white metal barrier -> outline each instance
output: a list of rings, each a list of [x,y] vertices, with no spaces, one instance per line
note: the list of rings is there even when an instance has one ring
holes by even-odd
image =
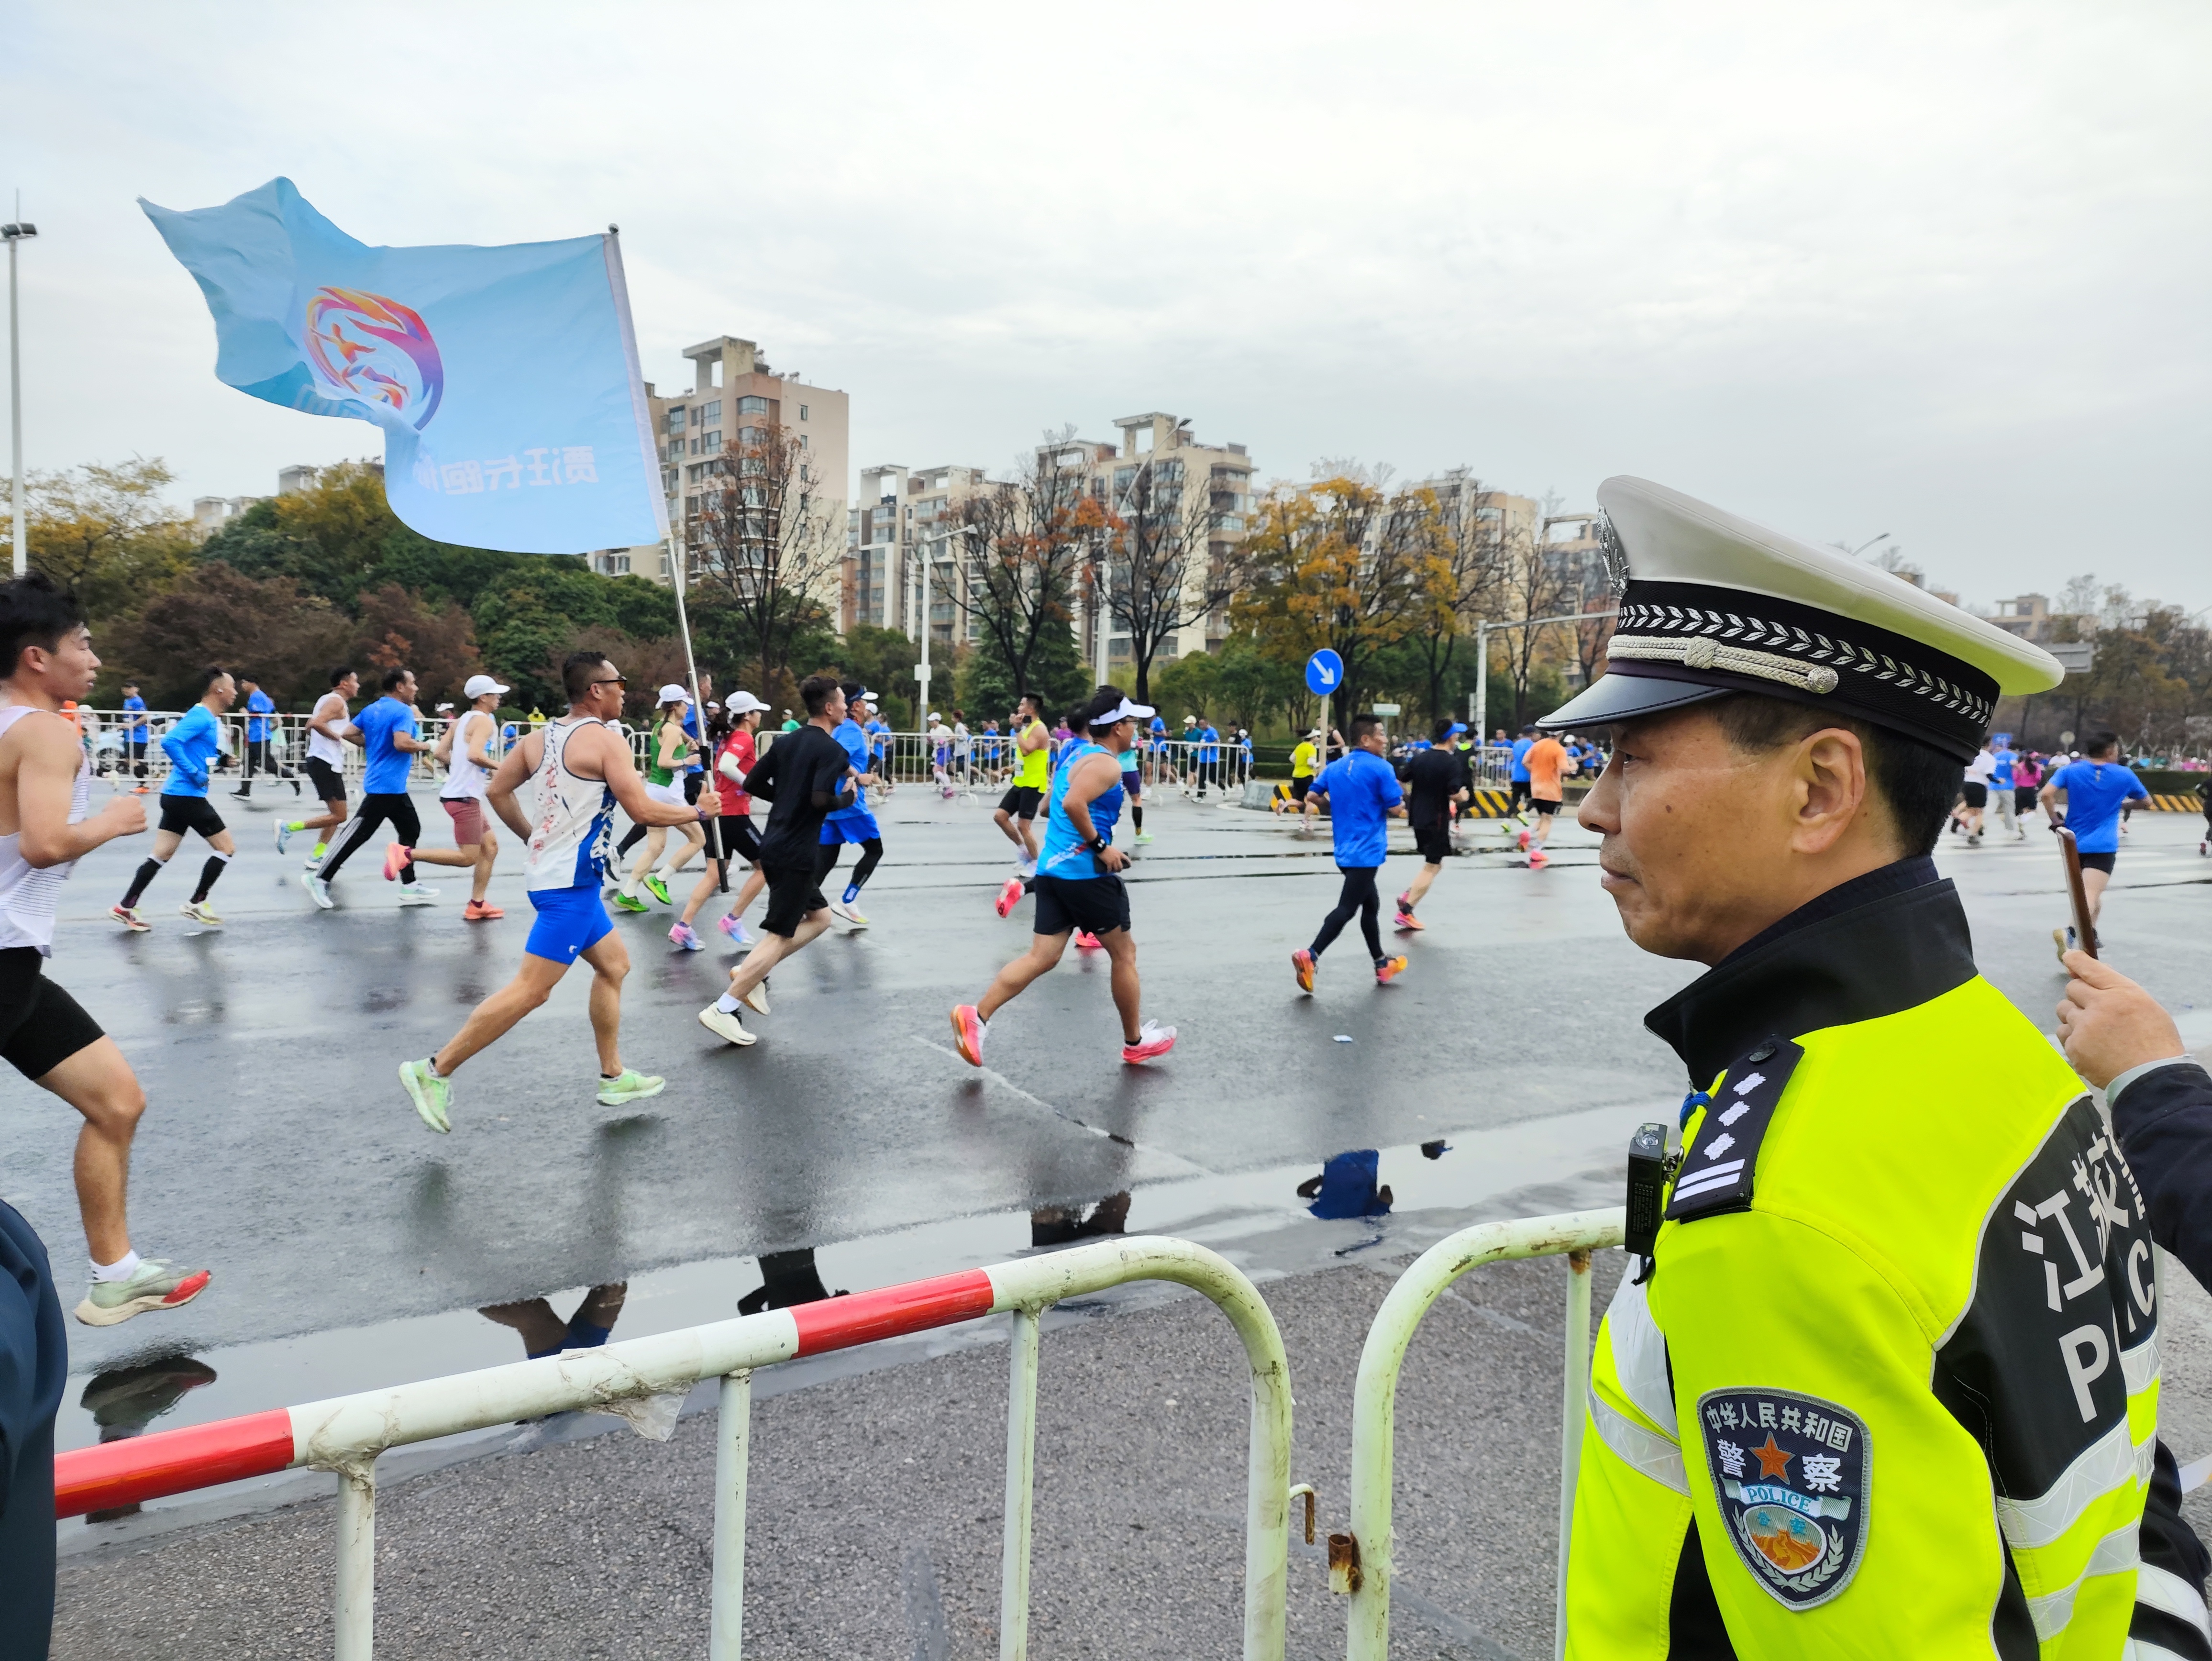
[[[1362,1351],[1354,1396],[1350,1531],[1328,1537],[1332,1587],[1351,1598],[1347,1653],[1351,1661],[1388,1661],[1393,1556],[1392,1507],[1395,1397],[1399,1374],[1409,1342],[1431,1305],[1455,1281],[1482,1264],[1563,1253],[1568,1256],[1554,1653],[1564,1654],[1565,1579],[1573,1503],[1586,1406],[1592,1342],[1589,1252],[1622,1243],[1626,1209],[1614,1208],[1480,1225],[1452,1235],[1425,1252],[1397,1281],[1376,1314]]]
[[[738,1661],[741,1646],[751,1372],[779,1362],[1001,1312],[1012,1317],[999,1641],[1002,1661],[1026,1656],[1040,1315],[1054,1303],[1135,1280],[1172,1281],[1202,1293],[1224,1311],[1243,1343],[1250,1374],[1243,1653],[1247,1661],[1279,1661],[1285,1652],[1291,1399],[1283,1343],[1271,1312],[1249,1278],[1207,1248],[1164,1237],[1133,1237],[1072,1247],[975,1270],[524,1362],[73,1451],[57,1458],[57,1513],[64,1517],[299,1466],[331,1470],[339,1476],[336,1626],[337,1661],[372,1661],[377,1457],[392,1447],[541,1415],[674,1396],[704,1378],[720,1378],[708,1657]]]

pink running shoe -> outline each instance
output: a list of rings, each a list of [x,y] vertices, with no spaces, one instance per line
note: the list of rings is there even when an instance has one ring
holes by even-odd
[[[1073,943],[1079,951],[1103,950],[1103,944],[1095,934],[1079,929],[1075,932]]]
[[[962,1005],[951,1011],[951,1019],[956,1036],[956,1044],[963,1058],[974,1066],[981,1067],[981,1052],[985,1035],[985,1026],[974,1006]]]
[[[1141,1026],[1137,1043],[1125,1044],[1121,1050],[1121,1059],[1127,1064],[1136,1064],[1148,1062],[1166,1055],[1174,1048],[1176,1039],[1176,1029],[1171,1026],[1163,1027],[1156,1022],[1148,1020]]]
[[[1018,878],[1009,878],[1004,885],[995,903],[996,914],[1002,919],[1007,917],[1024,896],[1023,881]]]
[[[1540,848],[1530,851],[1528,862],[1530,869],[1542,868],[1550,863],[1549,855]]]
[[[750,943],[750,937],[740,918],[734,913],[726,914],[720,919],[718,926],[725,935],[739,945]]]
[[[673,925],[669,932],[670,940],[685,951],[696,952],[703,949],[702,943],[690,927],[679,921]]]
[[[1527,850],[1529,846],[1532,832],[1528,829],[1523,829],[1517,834],[1516,845],[1520,850]]]
[[[1411,912],[1401,909],[1396,914],[1394,925],[1395,929],[1401,932],[1423,932],[1425,926],[1416,919]]]
[[[396,843],[388,843],[385,853],[383,872],[386,881],[395,880],[413,861],[413,849]]]

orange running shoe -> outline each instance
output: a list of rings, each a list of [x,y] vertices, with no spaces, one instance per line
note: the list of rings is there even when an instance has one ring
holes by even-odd
[[[1376,979],[1378,985],[1388,984],[1409,968],[1409,961],[1404,955],[1384,959],[1376,966]]]
[[[463,914],[464,920],[471,922],[496,920],[504,917],[503,910],[487,903],[472,900],[465,905]]]
[[[987,1028],[973,1006],[963,1005],[955,1007],[950,1016],[955,1031],[957,1046],[962,1057],[974,1066],[981,1067],[981,1052]]]
[[[1291,955],[1298,986],[1302,991],[1310,994],[1313,991],[1316,970],[1317,966],[1316,960],[1310,949],[1300,948]]]

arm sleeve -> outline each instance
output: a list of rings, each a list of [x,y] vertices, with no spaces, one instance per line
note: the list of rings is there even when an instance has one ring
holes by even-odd
[[[2184,1061],[2142,1071],[2109,1099],[2113,1124],[2149,1212],[2154,1240],[2180,1261],[2203,1286],[2212,1285],[2212,1074],[2195,1061]]]
[[[774,801],[778,767],[777,757],[786,746],[779,743],[769,746],[765,755],[760,756],[742,781],[741,788],[744,793]]]

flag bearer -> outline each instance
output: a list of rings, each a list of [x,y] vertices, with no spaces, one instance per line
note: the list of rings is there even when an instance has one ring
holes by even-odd
[[[1639,479],[1616,478],[1600,489],[1625,586],[1606,675],[1543,724],[1555,730],[1612,726],[1616,757],[1579,810],[1629,937],[1649,952],[1705,964],[1707,972],[1645,1018],[1687,1069],[1682,1146],[1644,1272],[1624,1279],[1598,1336],[1570,1548],[1565,1652],[1570,1657],[2031,1658],[2206,1657],[2203,1553],[2179,1517],[2175,1463],[2157,1440],[2158,1310],[2151,1238],[2135,1181],[2085,1089],[2033,1024],[1977,973],[1961,903],[1928,858],[2000,697],[2047,690],[2061,675],[2048,654],[1895,578]]]

